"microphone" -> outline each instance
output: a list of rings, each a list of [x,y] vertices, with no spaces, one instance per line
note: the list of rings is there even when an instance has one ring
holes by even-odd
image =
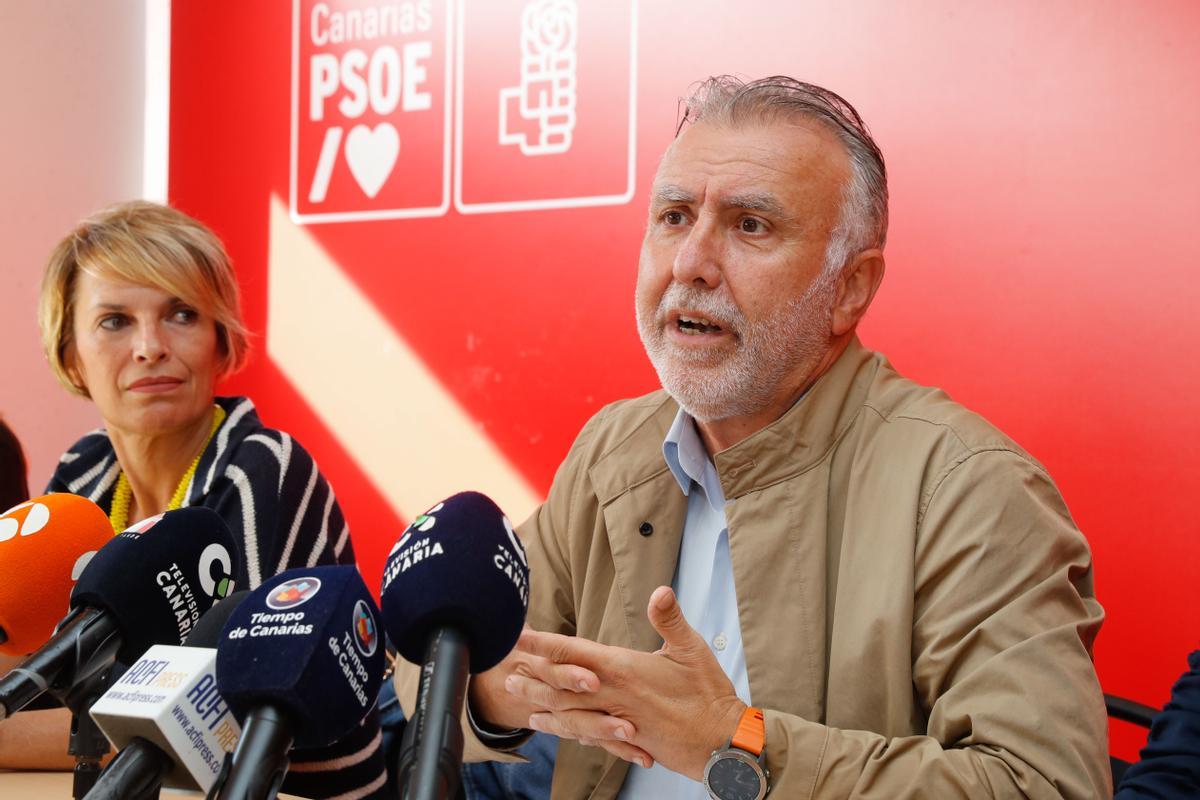
[[[222,800],[260,800],[274,797],[287,774],[289,748],[325,747],[344,737],[360,723],[376,702],[384,671],[384,655],[379,634],[379,613],[355,566],[327,566],[286,570],[263,583],[238,608],[225,626],[217,651],[217,687],[243,728],[229,774],[218,781],[216,797]]]
[[[399,779],[403,797],[419,800],[450,797],[459,792],[463,742],[459,720],[465,699],[467,674],[485,671],[497,665],[513,649],[523,627],[528,603],[529,575],[525,552],[510,523],[494,502],[478,492],[463,492],[449,498],[415,519],[395,544],[385,564],[381,600],[385,631],[405,659],[423,668],[415,712],[404,731],[399,758]]]
[[[156,643],[180,644],[190,633],[202,614],[233,589],[235,547],[232,534],[218,515],[204,507],[188,507],[144,520],[109,540],[85,566],[70,597],[70,611],[52,638],[0,681],[0,721],[47,692],[75,711],[84,687],[94,688],[94,681],[116,661],[130,663]]]
[[[213,606],[198,622],[183,647],[154,645],[90,708],[91,716],[119,752],[83,800],[127,800],[131,798],[156,797],[160,787],[207,792],[218,776],[226,754],[233,751],[241,731],[216,688],[215,662],[217,645],[223,625],[249,593],[245,590],[233,593]]]
[[[72,587],[90,558],[112,538],[113,531],[104,512],[92,501],[74,494],[58,493],[47,495],[19,504],[0,515],[0,653],[11,656],[26,656],[45,643],[66,611]]]

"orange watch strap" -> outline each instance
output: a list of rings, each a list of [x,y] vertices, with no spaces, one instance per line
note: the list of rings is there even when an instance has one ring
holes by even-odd
[[[756,756],[762,753],[765,743],[765,724],[763,710],[752,707],[747,707],[740,720],[731,742],[732,746],[751,753]]]

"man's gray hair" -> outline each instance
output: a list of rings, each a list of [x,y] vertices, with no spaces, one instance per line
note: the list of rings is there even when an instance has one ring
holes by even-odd
[[[712,77],[701,82],[690,97],[682,101],[682,112],[676,134],[681,132],[685,124],[707,121],[735,126],[745,123],[773,122],[798,116],[816,120],[836,135],[846,149],[851,167],[851,176],[845,187],[838,222],[831,234],[825,255],[825,273],[828,278],[844,267],[851,257],[866,249],[885,246],[888,221],[888,197],[886,168],[882,154],[858,112],[842,97],[824,88],[783,76],[774,76],[748,82],[729,75]]]

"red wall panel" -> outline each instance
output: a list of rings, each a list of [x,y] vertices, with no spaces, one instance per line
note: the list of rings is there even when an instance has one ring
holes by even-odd
[[[297,225],[331,260],[534,492],[544,492],[580,424],[602,404],[656,386],[633,327],[632,293],[647,191],[655,166],[676,125],[676,98],[695,80],[722,71],[751,76],[784,73],[823,84],[849,97],[869,122],[888,159],[892,197],[889,272],[861,335],[913,378],[940,386],[999,425],[1048,466],[1095,550],[1098,595],[1110,613],[1096,650],[1105,690],[1160,704],[1196,642],[1197,608],[1192,595],[1198,560],[1191,500],[1200,495],[1195,456],[1200,427],[1191,409],[1200,379],[1194,360],[1200,341],[1191,229],[1200,214],[1200,152],[1193,145],[1200,118],[1200,53],[1193,41],[1200,17],[1197,4],[866,2],[637,3],[635,43],[626,24],[634,4],[578,1],[575,150],[558,162],[495,144],[493,94],[518,79],[521,2],[463,2],[459,20],[435,2],[425,10],[464,35],[448,54],[463,57],[464,85],[463,148],[450,159],[462,169],[463,202],[610,196],[602,205],[480,213],[452,204],[438,216]],[[293,13],[301,22],[297,69],[309,69],[313,4],[175,1],[172,20],[171,199],[223,235],[243,280],[247,321],[265,337],[269,326],[271,203],[288,205],[292,149]],[[291,430],[316,454],[345,506],[368,581],[373,582],[403,517],[379,467],[367,467],[288,365],[276,365],[264,348],[228,388],[255,396],[268,423]],[[429,111],[341,120],[346,128],[394,119],[401,143],[393,171],[376,199],[360,196],[340,160],[331,183],[332,208],[385,209],[394,181],[428,181],[445,95],[439,65],[428,86],[438,94]],[[344,354],[358,372],[345,390],[371,408],[384,356],[361,348]],[[612,200],[627,188],[630,54],[636,65],[634,179],[631,201]],[[310,320],[333,340],[356,321],[332,306]],[[424,454],[393,441],[397,470],[419,469]],[[418,34],[358,43],[365,50],[419,40]],[[1117,733],[1115,751],[1130,756],[1137,735]],[[432,58],[441,65],[447,42],[430,34]],[[371,2],[329,2],[330,9],[367,8]],[[404,394],[381,399],[404,415]],[[311,175],[314,148],[298,172]]]

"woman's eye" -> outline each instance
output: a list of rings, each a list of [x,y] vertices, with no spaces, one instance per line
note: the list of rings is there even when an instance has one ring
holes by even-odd
[[[116,331],[121,329],[125,324],[125,318],[119,315],[110,315],[103,318],[99,321],[99,327],[108,331]]]
[[[185,324],[189,324],[193,322],[197,319],[198,315],[195,310],[188,308],[182,308],[175,311],[172,315],[172,319],[176,322]]]

